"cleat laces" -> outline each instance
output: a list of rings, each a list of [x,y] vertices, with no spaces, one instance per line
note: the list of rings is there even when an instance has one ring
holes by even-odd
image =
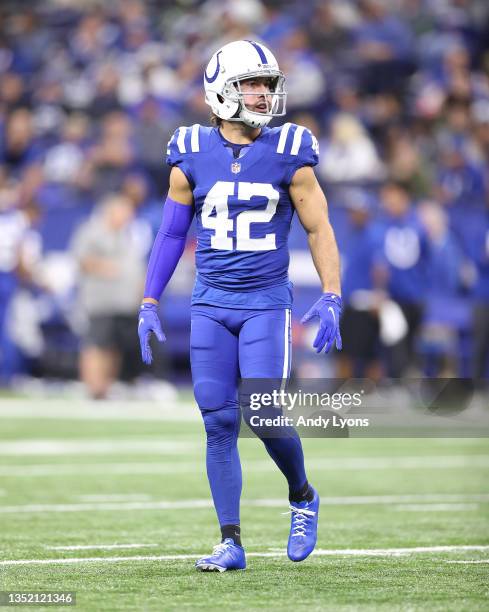
[[[222,542],[214,546],[212,556],[216,556],[217,557],[221,556],[224,552],[226,552],[231,545],[227,543]]]
[[[292,529],[291,537],[306,537],[306,532],[307,524],[311,517],[315,517],[316,512],[306,509],[300,508],[290,505],[290,512],[292,515]]]

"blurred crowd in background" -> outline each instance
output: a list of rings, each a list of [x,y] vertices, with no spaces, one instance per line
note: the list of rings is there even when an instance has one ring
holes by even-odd
[[[291,233],[291,278],[295,286],[293,339],[295,375],[304,376],[454,376],[482,378],[488,374],[489,342],[489,5],[486,0],[311,0],[289,2],[277,0],[97,1],[48,0],[26,4],[3,1],[0,7],[0,382],[7,386],[20,375],[67,378],[82,376],[92,395],[103,397],[115,377],[131,380],[144,374],[139,359],[135,318],[142,291],[146,261],[161,218],[169,172],[163,152],[176,126],[209,123],[209,109],[204,102],[202,79],[204,65],[216,49],[233,39],[258,39],[273,50],[286,77],[288,120],[307,126],[319,139],[321,158],[316,172],[327,196],[341,254],[345,309],[343,326],[344,352],[319,359],[311,350],[313,331],[297,323],[320,289],[300,226],[294,221]],[[189,296],[193,285],[193,235],[162,303],[163,325],[169,340],[158,352],[153,375],[179,381],[188,381]]]

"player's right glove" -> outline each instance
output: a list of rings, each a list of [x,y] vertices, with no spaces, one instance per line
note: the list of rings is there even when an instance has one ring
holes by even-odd
[[[306,323],[311,319],[317,315],[320,319],[320,327],[313,344],[313,346],[318,354],[326,347],[325,352],[328,353],[332,345],[336,340],[336,350],[341,350],[342,346],[342,342],[339,324],[342,310],[342,301],[341,297],[333,293],[325,293],[320,297],[304,316],[301,320],[302,324]]]
[[[151,333],[154,333],[160,342],[166,342],[166,337],[162,329],[157,310],[158,310],[158,305],[146,302],[140,306],[138,325],[138,333],[140,342],[142,361],[148,365],[152,363],[152,353],[149,341],[150,341]]]

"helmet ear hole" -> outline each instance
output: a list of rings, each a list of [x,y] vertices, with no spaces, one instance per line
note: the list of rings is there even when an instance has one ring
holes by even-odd
[[[224,103],[224,98],[219,94],[217,94],[217,97],[219,101],[221,104]]]

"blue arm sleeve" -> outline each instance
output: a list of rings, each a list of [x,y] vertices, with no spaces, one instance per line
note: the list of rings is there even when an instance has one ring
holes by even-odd
[[[162,293],[169,281],[184,250],[186,235],[191,224],[193,216],[193,207],[179,203],[167,197],[163,210],[162,222],[154,243],[150,257],[145,286],[144,297],[159,300]]]

